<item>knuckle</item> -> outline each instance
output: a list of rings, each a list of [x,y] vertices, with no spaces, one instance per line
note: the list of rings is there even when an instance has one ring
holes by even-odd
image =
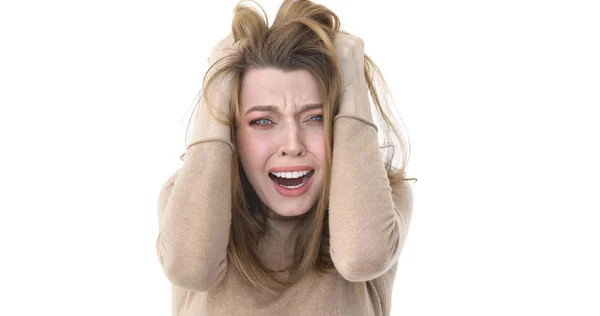
[[[364,41],[360,38],[357,37],[358,47],[361,51],[364,49]]]
[[[363,47],[364,47],[364,43],[362,39],[358,37],[354,36],[353,35],[352,42],[352,47],[354,51],[362,51]]]
[[[352,48],[348,46],[345,46],[341,48],[340,53],[340,57],[344,57],[344,58],[352,56],[353,54]]]
[[[338,34],[338,37],[336,39],[336,47],[341,58],[342,57],[356,57],[361,55],[364,50],[364,41],[360,38],[356,36],[349,34]]]

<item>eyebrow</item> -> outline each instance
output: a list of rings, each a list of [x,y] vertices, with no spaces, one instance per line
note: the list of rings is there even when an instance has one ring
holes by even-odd
[[[271,105],[258,105],[252,107],[246,111],[245,115],[247,115],[252,112],[259,111],[270,112],[274,112],[279,113],[279,109],[275,106]],[[318,109],[322,109],[322,104],[318,103],[320,104],[309,104],[303,105],[299,113],[301,113],[312,110]]]

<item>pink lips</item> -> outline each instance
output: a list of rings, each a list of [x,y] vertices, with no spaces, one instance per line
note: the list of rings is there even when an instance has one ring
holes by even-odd
[[[289,189],[278,185],[275,181],[271,179],[275,189],[279,194],[285,197],[297,197],[302,195],[307,192],[311,185],[313,181],[313,176],[312,175],[308,181],[305,184],[298,188],[294,189]],[[273,168],[268,172],[289,172],[298,171],[313,170],[313,168],[309,166],[284,166],[282,167],[277,167]]]

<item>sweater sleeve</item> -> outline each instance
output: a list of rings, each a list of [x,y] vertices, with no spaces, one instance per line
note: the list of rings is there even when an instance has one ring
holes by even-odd
[[[356,282],[371,280],[380,276],[390,269],[397,261],[405,241],[412,214],[412,188],[408,182],[400,181],[391,188],[380,152],[376,129],[359,118],[345,116],[336,117],[334,125],[334,140],[331,185],[329,207],[330,249],[332,260],[340,275],[349,281]]]
[[[196,144],[188,148],[182,167],[173,174],[163,186],[159,194],[158,207],[159,235],[155,244],[159,261],[167,277],[172,284],[193,291],[207,291],[217,284],[225,275],[227,263],[227,249],[231,219],[231,172],[232,150],[225,142],[209,141]]]

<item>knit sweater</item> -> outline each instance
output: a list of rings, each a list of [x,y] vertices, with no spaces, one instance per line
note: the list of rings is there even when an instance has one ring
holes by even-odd
[[[314,271],[310,271],[301,276],[296,283],[276,295],[258,290],[245,280],[234,265],[227,258],[227,247],[231,222],[231,174],[232,150],[226,143],[218,141],[201,142],[188,148],[182,166],[166,182],[160,191],[158,202],[159,233],[156,243],[158,259],[172,286],[172,314],[177,316],[206,315],[362,315],[390,315],[391,297],[399,256],[406,239],[413,208],[412,189],[408,181],[400,181],[392,188],[387,177],[379,147],[376,129],[358,118],[349,116],[339,116],[334,121],[334,142],[329,207],[330,253],[336,271],[323,276]],[[275,270],[283,270],[292,263],[293,241],[288,241],[288,237],[303,216],[283,217],[269,210],[266,223],[266,233],[259,241],[259,255],[268,267]]]

